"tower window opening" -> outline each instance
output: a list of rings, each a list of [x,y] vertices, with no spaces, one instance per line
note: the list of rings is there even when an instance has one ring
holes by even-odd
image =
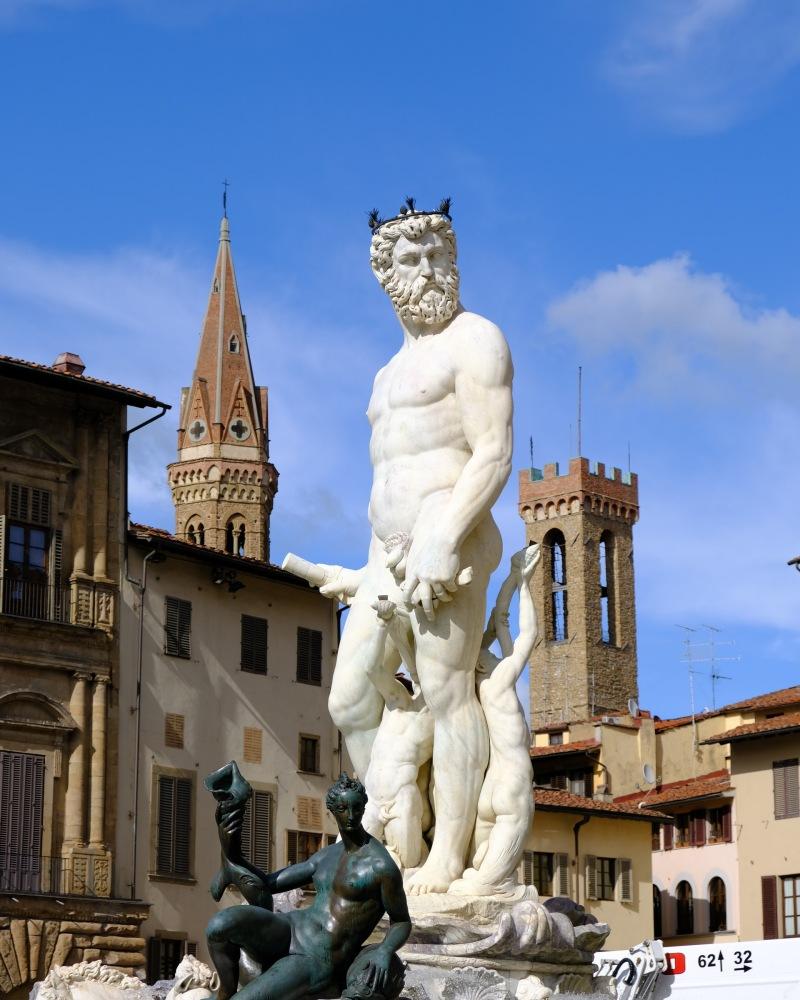
[[[230,336],[229,343],[229,352],[234,354],[239,353],[240,347],[238,338],[235,334]]]
[[[187,532],[187,537],[189,542],[196,545],[196,538],[194,526],[190,525]]]
[[[197,536],[198,538],[198,542],[201,546],[205,545],[205,531],[204,524],[201,522],[198,526]]]
[[[616,645],[615,618],[613,611],[614,585],[613,574],[613,535],[609,532],[604,532],[601,537],[598,549],[599,573],[599,591],[601,627],[601,636],[602,642],[611,645]]]
[[[245,528],[244,524],[241,524],[237,533],[237,539],[236,554],[240,556],[245,556]]]
[[[225,536],[225,551],[230,554],[233,554],[234,550],[234,531],[233,524],[229,522],[226,527]]]
[[[677,887],[677,935],[694,934],[693,894],[691,887],[687,881],[680,881]]]
[[[546,551],[549,551],[550,612],[547,631],[547,637],[550,641],[559,642],[565,641],[568,636],[568,605],[566,555],[566,542],[563,534],[559,531],[552,531],[545,540]]]

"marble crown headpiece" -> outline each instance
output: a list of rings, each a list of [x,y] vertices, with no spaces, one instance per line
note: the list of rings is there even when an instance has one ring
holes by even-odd
[[[407,197],[396,216],[388,219],[382,219],[377,208],[368,213],[368,224],[373,233],[386,224],[400,220],[425,215],[441,215],[451,220],[450,208],[453,200],[449,197],[442,199],[437,209],[428,211],[417,210],[414,197]]]

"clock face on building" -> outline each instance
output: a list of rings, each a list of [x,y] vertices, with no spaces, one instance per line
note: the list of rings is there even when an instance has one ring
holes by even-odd
[[[206,433],[207,428],[204,422],[198,418],[193,423],[189,428],[189,435],[192,440],[196,442],[202,439],[202,438]]]
[[[250,435],[250,428],[246,422],[241,417],[237,417],[229,426],[229,433],[238,441],[245,441]]]

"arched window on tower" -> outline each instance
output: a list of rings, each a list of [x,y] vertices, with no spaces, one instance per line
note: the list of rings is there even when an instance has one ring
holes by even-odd
[[[245,526],[243,522],[238,528],[237,537],[236,554],[240,556],[245,556]]]
[[[204,523],[200,522],[198,526],[197,536],[198,542],[201,546],[205,544],[205,532]]]
[[[187,538],[190,543],[195,544],[196,540],[195,530],[193,525],[189,525],[187,532]]]
[[[233,554],[234,550],[234,527],[232,522],[229,522],[226,527],[225,534],[225,551],[230,554]]]
[[[237,514],[228,519],[225,530],[225,551],[232,555],[244,556],[245,552],[246,529],[244,519],[241,514]]]
[[[687,881],[680,881],[677,886],[676,892],[677,914],[677,922],[676,933],[680,935],[694,934],[693,894],[691,887]]]
[[[551,641],[558,642],[565,641],[568,636],[568,603],[566,557],[566,543],[563,533],[557,529],[548,533],[543,541],[545,552],[548,557],[550,604],[547,626],[547,638]]]
[[[722,877],[713,877],[709,883],[709,932],[727,931],[727,918],[726,887]]]
[[[609,531],[604,531],[601,537],[598,548],[601,637],[602,642],[611,645],[616,645],[616,628],[614,600],[615,591],[614,570],[614,534]]]

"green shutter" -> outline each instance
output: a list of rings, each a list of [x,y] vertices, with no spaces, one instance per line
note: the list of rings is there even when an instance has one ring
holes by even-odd
[[[262,675],[267,675],[268,623],[266,619],[245,615],[241,615],[241,670]]]
[[[165,654],[185,658],[191,658],[191,602],[173,597],[165,597],[165,621],[164,650]]]

